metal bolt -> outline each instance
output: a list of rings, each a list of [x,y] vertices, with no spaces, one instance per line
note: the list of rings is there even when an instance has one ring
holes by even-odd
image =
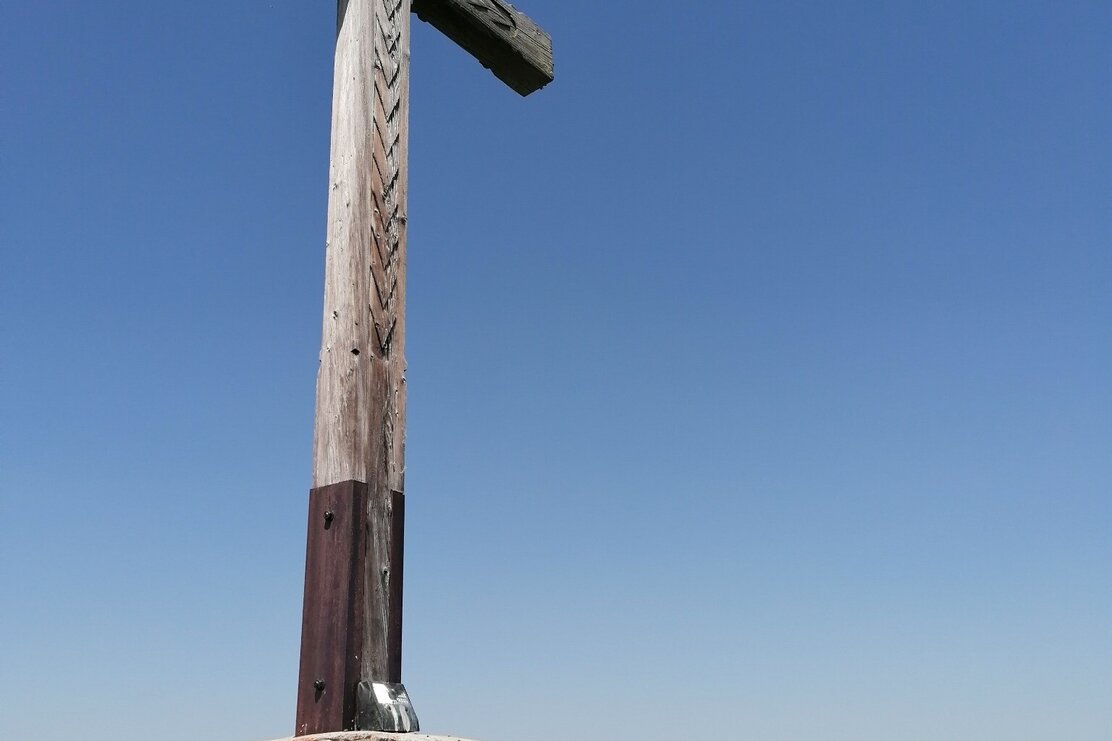
[[[324,513],[324,519],[326,524],[330,523],[334,520],[334,515],[333,511],[329,510]]]
[[[326,684],[323,679],[316,679],[313,684],[316,691],[321,692],[325,689]]]

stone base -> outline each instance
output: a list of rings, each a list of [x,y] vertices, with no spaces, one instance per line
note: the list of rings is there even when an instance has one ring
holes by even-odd
[[[335,733],[318,733],[314,735],[300,735],[295,739],[281,739],[281,741],[467,741],[467,739],[461,739],[456,735],[430,735],[426,733],[382,733],[378,731],[339,731]]]

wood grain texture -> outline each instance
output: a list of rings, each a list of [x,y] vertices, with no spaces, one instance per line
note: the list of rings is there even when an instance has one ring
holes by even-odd
[[[301,650],[296,712],[296,735],[353,729],[356,712],[356,684],[360,681],[362,645],[366,621],[365,581],[368,523],[367,485],[350,481],[312,490],[310,495]]]
[[[413,0],[413,9],[420,19],[430,23],[472,55],[510,87],[523,96],[539,90],[554,79],[552,38],[531,19],[503,0]]]
[[[361,680],[397,683],[401,681],[404,496],[398,492],[376,493],[364,482],[349,481],[311,490],[310,499],[301,650],[295,735],[354,729],[357,715],[356,686]]]
[[[359,680],[401,682],[402,537],[404,520],[405,356],[406,193],[410,0],[339,0],[334,80],[322,340],[316,394],[313,471],[302,644],[302,666],[298,692],[297,734],[353,729],[355,716],[354,689]],[[313,528],[323,516],[318,498],[336,507],[358,521],[356,532],[342,539]],[[323,692],[313,686],[318,678],[326,683]]]
[[[375,492],[368,496],[367,539],[362,593],[363,599],[362,649],[358,656],[361,680],[401,684],[402,645],[403,552],[404,548],[404,496],[399,492]]]
[[[322,339],[317,385],[314,442],[313,487],[351,480],[367,482],[377,492],[404,492],[405,386],[405,301],[410,0],[340,0],[335,62]]]

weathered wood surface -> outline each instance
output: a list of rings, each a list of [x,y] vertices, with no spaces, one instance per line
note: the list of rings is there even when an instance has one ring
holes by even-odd
[[[466,49],[523,96],[552,81],[552,41],[536,24],[501,0],[338,0],[325,268],[324,313],[317,390],[303,634],[296,729],[298,734],[325,733],[328,738],[353,727],[355,713],[354,688],[359,680],[400,683],[404,506],[406,393],[405,325],[410,12],[414,10]],[[390,739],[392,734],[374,734],[359,738]],[[324,512],[333,513],[325,528]]]
[[[300,735],[354,728],[357,715],[356,686],[363,679],[396,683],[401,681],[404,498],[399,492],[380,493],[363,482],[349,481],[312,490],[310,497],[302,636],[295,732]]]
[[[366,556],[363,578],[364,618],[362,648],[359,656],[361,680],[401,684],[402,650],[402,624],[404,525],[404,496],[399,492],[382,492],[377,490],[368,494],[368,526]]]
[[[406,205],[410,0],[339,0],[334,80],[322,340],[317,384],[311,505],[297,727],[299,734],[353,729],[355,706],[349,697],[359,680],[401,682],[402,537],[404,517],[405,333]],[[323,516],[316,498],[337,496],[344,491],[351,502],[336,504],[342,510],[361,509],[359,536],[331,540],[313,529]],[[338,679],[326,680],[323,693],[312,686],[325,670]]]
[[[354,727],[351,721],[356,715],[355,687],[360,679],[360,658],[365,621],[364,581],[368,509],[366,484],[350,481],[312,490],[310,497],[301,651],[296,713],[296,733],[300,735]]]
[[[380,492],[404,492],[405,371],[405,301],[410,0],[341,0],[335,62],[322,341],[317,386],[314,443],[313,488],[351,480],[366,482]]]
[[[413,0],[413,9],[420,19],[430,23],[472,55],[510,87],[523,96],[542,88],[554,79],[552,38],[532,20],[503,0]]]

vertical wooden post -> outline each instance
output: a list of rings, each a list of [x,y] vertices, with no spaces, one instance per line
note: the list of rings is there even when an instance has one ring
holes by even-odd
[[[351,729],[354,723],[354,687],[359,680],[401,682],[402,535],[404,518],[405,362],[405,284],[410,0],[339,0],[334,80],[322,343],[317,386],[313,468],[296,735]]]

